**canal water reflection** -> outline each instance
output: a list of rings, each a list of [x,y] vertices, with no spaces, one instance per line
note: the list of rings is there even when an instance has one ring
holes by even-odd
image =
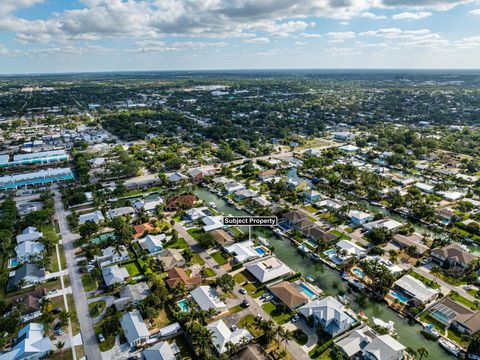
[[[453,356],[447,353],[435,342],[429,341],[420,333],[421,327],[415,324],[411,325],[408,320],[402,319],[384,303],[371,299],[366,295],[352,292],[347,286],[338,273],[321,264],[313,262],[307,258],[303,258],[289,242],[276,237],[270,229],[262,228],[254,228],[252,232],[267,239],[274,248],[275,255],[296,272],[301,272],[303,276],[312,275],[315,280],[315,284],[321,288],[325,293],[333,295],[342,295],[346,294],[350,300],[350,305],[355,311],[359,312],[363,311],[369,318],[376,317],[380,318],[385,321],[394,321],[397,332],[401,343],[416,350],[421,347],[427,348],[430,353],[429,359],[456,359]],[[198,197],[206,202],[214,202],[221,213],[234,215],[248,215],[245,211],[238,210],[222,199],[205,188],[196,188],[195,193]]]

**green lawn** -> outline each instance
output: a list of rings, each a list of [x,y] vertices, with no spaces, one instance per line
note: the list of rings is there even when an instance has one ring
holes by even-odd
[[[274,321],[281,325],[289,321],[292,317],[293,316],[289,313],[285,313],[278,310],[275,305],[271,302],[268,302],[262,305],[262,309],[266,312],[272,317]]]
[[[248,281],[248,279],[240,272],[233,276],[233,277],[236,283],[238,284],[242,284]]]
[[[88,304],[90,316],[94,318],[99,316],[102,312],[106,306],[106,301],[102,300],[98,301]]]
[[[226,259],[221,251],[217,251],[211,255],[214,260],[221,266],[227,263],[227,259]]]
[[[202,266],[205,265],[205,261],[201,258],[199,254],[196,253],[195,252],[191,261],[192,264],[198,264]]]
[[[257,337],[261,335],[262,335],[262,331],[255,326],[255,317],[253,314],[249,314],[239,320],[237,324],[238,327],[247,329],[253,336]]]
[[[247,292],[251,295],[255,293],[257,290],[256,286],[255,285],[251,283],[248,283],[243,286]]]
[[[195,239],[197,239],[200,234],[204,233],[204,230],[200,228],[193,228],[186,231]]]
[[[418,280],[419,280],[425,284],[426,285],[434,289],[440,289],[441,287],[438,283],[423,276],[414,271],[410,271],[409,274],[410,275]]]
[[[126,268],[131,278],[142,274],[142,272],[136,260],[123,265],[120,267]]]
[[[166,245],[165,248],[185,249],[187,248],[189,248],[189,246],[185,240],[184,238],[178,238],[175,242]]]
[[[82,274],[81,277],[82,284],[86,292],[96,290],[98,286],[96,280],[94,276],[87,273],[88,274]]]
[[[203,271],[206,277],[214,277],[216,274],[214,270],[210,268],[204,268]]]
[[[350,240],[352,239],[348,236],[347,236],[341,232],[337,230],[331,230],[330,233],[334,234],[338,236],[339,236],[339,240]]]
[[[453,292],[451,292],[448,296],[454,300],[472,309],[473,310],[479,310],[480,308],[480,303],[477,301],[473,302],[458,294]]]
[[[432,317],[429,313],[430,312],[425,312],[420,316],[420,320],[426,323],[430,323],[431,324],[438,330],[443,332],[446,326],[439,321]]]
[[[293,339],[300,345],[305,345],[308,341],[308,336],[300,329],[296,329],[296,330],[292,332]]]
[[[308,205],[304,207],[304,209],[313,214],[314,214],[318,211],[311,205]]]

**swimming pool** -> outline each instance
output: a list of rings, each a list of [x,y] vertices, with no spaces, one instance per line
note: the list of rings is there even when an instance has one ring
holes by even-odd
[[[333,249],[330,249],[324,252],[325,255],[330,256],[334,255],[336,254],[336,250],[332,248]]]
[[[14,258],[9,260],[9,267],[11,268],[19,266],[21,264],[18,260],[17,258]]]
[[[407,303],[410,299],[410,298],[400,292],[396,291],[391,291],[390,293],[392,297],[397,298],[400,302],[405,303]]]
[[[263,255],[266,253],[264,249],[260,247],[256,247],[258,248],[255,248],[255,250],[258,254]]]
[[[448,325],[451,319],[450,319],[443,313],[437,310],[433,310],[435,311],[430,312],[430,316],[431,316],[435,319],[446,325]]]
[[[178,300],[177,304],[180,308],[182,312],[188,312],[189,310],[189,306],[188,301],[187,299],[183,299],[179,301]]]
[[[365,275],[364,274],[364,273],[360,268],[356,267],[354,268],[352,268],[351,271],[353,274],[362,279],[363,279]]]
[[[312,298],[316,297],[316,293],[311,290],[307,285],[302,282],[301,282],[297,285],[302,288],[303,292],[309,297]]]

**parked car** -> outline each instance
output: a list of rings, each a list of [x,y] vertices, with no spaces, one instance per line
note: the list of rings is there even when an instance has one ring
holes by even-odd
[[[99,333],[98,335],[98,339],[100,343],[102,343],[106,340],[105,339],[102,333]]]
[[[244,289],[243,287],[239,289],[239,292],[244,295],[248,294],[247,293],[246,289]]]
[[[242,303],[244,305],[242,306],[249,307],[250,305],[250,304],[247,299],[244,299]]]
[[[296,322],[301,319],[300,318],[300,317],[297,313],[296,316],[295,314],[291,320],[291,322]]]
[[[231,326],[231,331],[233,332],[237,330],[238,329],[237,324],[236,326],[235,324]]]

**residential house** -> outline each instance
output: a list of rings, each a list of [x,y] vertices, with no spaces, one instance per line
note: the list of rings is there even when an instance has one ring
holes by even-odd
[[[80,214],[79,217],[79,223],[82,224],[87,223],[85,222],[89,221],[93,222],[97,224],[104,221],[105,219],[101,211],[100,210],[96,210],[96,211],[84,214]]]
[[[454,267],[458,267],[466,269],[477,257],[467,251],[462,247],[458,244],[454,243],[448,245],[441,248],[433,249],[430,254],[433,261],[436,262],[442,266],[451,268]]]
[[[141,315],[139,309],[131,312],[125,313],[122,317],[120,322],[123,329],[124,334],[131,348],[139,346],[143,344],[149,339],[150,335],[147,327]]]
[[[436,299],[440,291],[430,288],[421,281],[417,279],[410,275],[405,275],[393,283],[393,287],[396,291],[389,293],[395,298],[411,306],[418,306],[427,304]],[[400,291],[400,296],[398,295],[398,291]]]
[[[340,240],[336,245],[337,250],[337,254],[342,258],[356,257],[359,258],[365,257],[367,253],[366,249],[356,244],[349,240]]]
[[[144,349],[142,353],[144,360],[175,360],[177,359],[176,355],[180,353],[180,349],[178,347],[175,343],[170,344],[166,341],[162,341],[157,343],[151,347]]]
[[[118,265],[115,265],[104,268],[101,269],[103,278],[106,285],[107,286],[109,286],[117,284],[123,284],[130,276],[126,268],[120,267]]]
[[[349,217],[351,222],[355,225],[362,225],[371,221],[374,219],[374,215],[370,213],[357,210],[350,210],[347,215]]]
[[[166,204],[166,210],[170,210],[189,209],[193,207],[197,199],[198,198],[194,195],[177,195],[169,198]]]
[[[19,331],[14,347],[8,352],[0,354],[0,360],[17,360],[24,359],[35,360],[43,358],[49,354],[53,349],[49,336],[44,336],[44,326],[39,323],[30,323]]]
[[[359,359],[361,358],[373,360],[403,360],[405,355],[405,347],[400,343],[389,335],[379,335],[367,325],[353,330],[346,336],[335,342],[335,345],[345,354],[347,358],[354,359]]]
[[[141,248],[146,251],[150,254],[154,254],[160,252],[163,248],[163,242],[166,241],[166,234],[152,235],[149,234],[144,237],[137,240]]]
[[[135,214],[135,210],[133,207],[129,206],[124,206],[126,207],[121,207],[113,209],[109,209],[107,212],[107,215],[109,219],[111,219],[122,216],[131,215]]]
[[[138,211],[142,210],[142,209],[148,214],[154,214],[156,210],[157,206],[161,206],[163,203],[163,199],[159,198],[160,199],[150,201],[138,200],[133,203],[133,207]]]
[[[242,200],[256,197],[257,195],[258,197],[258,192],[255,191],[250,189],[244,189],[235,192],[235,198],[239,200]]]
[[[306,238],[314,241],[317,243],[330,243],[336,241],[339,237],[339,236],[332,233],[328,232],[316,225],[302,231],[302,236]]]
[[[276,296],[274,297],[286,305],[292,311],[308,303],[309,299],[304,292],[300,290],[297,286],[287,281],[283,281],[269,287],[269,292]]]
[[[147,234],[155,231],[155,227],[149,223],[148,222],[146,223],[141,224],[137,225],[134,225],[133,228],[135,233],[133,237],[136,239],[141,237]]]
[[[315,300],[306,304],[299,308],[299,313],[307,319],[312,316],[315,324],[321,326],[324,331],[334,337],[343,333],[348,330],[357,323],[357,321],[353,314],[348,311],[340,302],[331,296],[328,296],[324,298]]]
[[[193,276],[191,277],[186,274],[183,268],[176,267],[167,271],[168,277],[165,281],[171,290],[176,287],[179,283],[183,283],[187,288],[192,288],[201,284],[202,280],[200,276]]]
[[[37,228],[33,227],[27,227],[27,228],[23,230],[21,234],[17,235],[16,238],[17,243],[20,243],[26,241],[37,241],[43,237],[43,233],[38,231]]]
[[[210,286],[206,285],[207,286],[199,286],[190,292],[190,294],[194,300],[202,310],[208,311],[210,309],[214,309],[220,312],[224,311],[227,307],[225,303],[220,299],[216,290]]]
[[[29,287],[42,282],[45,280],[45,270],[37,264],[31,263],[26,263],[20,267],[15,270],[10,272],[7,287],[8,290],[13,289],[22,283],[22,288]]]
[[[156,259],[162,262],[163,266],[163,269],[166,271],[170,270],[176,267],[182,267],[184,266],[186,262],[180,250],[171,248],[172,249],[165,249],[161,251],[156,255]]]
[[[205,232],[207,232],[213,230],[220,229],[224,227],[223,220],[223,216],[207,216],[202,219],[202,220],[205,226],[203,228]]]
[[[40,257],[40,256],[45,249],[45,247],[42,243],[38,242],[30,241],[25,241],[20,243],[15,247],[15,251],[17,255],[17,260],[22,261],[27,261],[27,260]]]
[[[115,307],[119,310],[123,310],[127,304],[132,304],[137,305],[147,297],[151,292],[150,288],[146,282],[138,282],[140,283],[130,284],[126,285],[120,289],[120,298],[114,300]]]
[[[283,217],[284,222],[288,227],[292,227],[296,224],[300,222],[308,219],[308,217],[305,213],[298,210],[294,210],[284,214]]]
[[[207,207],[198,207],[187,210],[185,214],[185,219],[191,221],[196,221],[205,217],[209,215],[211,215],[211,213],[209,212]]]
[[[234,331],[230,330],[223,320],[221,319],[207,325],[207,329],[211,331],[212,335],[212,341],[215,348],[219,354],[221,354],[228,350],[227,344],[230,343],[234,345],[241,344],[242,342],[246,343],[253,339],[253,337],[248,330],[239,328]]]
[[[272,169],[267,169],[269,170],[266,170],[259,172],[257,176],[258,176],[259,179],[264,181],[265,180],[272,178],[274,178],[276,175],[276,170]]]
[[[362,353],[365,360],[381,360],[385,359],[392,360],[402,360],[404,359],[406,347],[400,343],[392,337],[387,334],[385,335],[381,335],[376,337],[363,349]]]
[[[271,255],[270,257],[259,260],[253,263],[247,264],[246,268],[258,281],[262,283],[266,283],[273,280],[293,273],[293,271],[286,265],[275,257]]]
[[[272,205],[273,204],[262,196],[257,196],[252,199],[252,203],[256,206],[263,207],[268,207]]]
[[[391,219],[380,219],[382,220],[378,220],[370,222],[364,224],[362,227],[368,231],[370,231],[374,229],[382,229],[390,232],[394,232],[400,229],[403,225],[403,224],[395,220]]]
[[[244,184],[236,181],[231,181],[225,184],[224,185],[225,189],[229,195],[240,190],[242,190],[246,188]]]
[[[455,301],[448,296],[443,298],[427,310],[430,316],[444,325],[453,329],[463,334],[467,334],[472,335],[479,331],[480,331],[480,311],[473,310]]]
[[[416,233],[409,235],[403,235],[398,233],[393,236],[391,243],[396,246],[402,249],[410,248],[415,249],[415,253],[418,255],[422,255],[427,252],[429,248],[423,241],[423,236]]]
[[[234,256],[235,260],[239,263],[243,263],[254,259],[259,257],[260,255],[255,249],[255,245],[251,240],[246,240],[246,241],[235,243],[229,246],[224,247],[225,251]]]
[[[130,259],[128,252],[124,245],[122,245],[117,248],[113,246],[108,247],[104,249],[102,249],[101,254],[96,257],[96,259],[100,267],[105,267],[115,263],[125,261]]]
[[[40,311],[41,307],[41,301],[47,294],[47,290],[43,288],[38,288],[27,293],[16,296],[11,299],[11,305],[15,306],[21,303],[22,304],[22,311],[21,309],[22,314],[29,314],[35,312]]]
[[[188,177],[178,172],[175,172],[169,176],[168,177],[168,181],[175,183],[179,182],[183,180],[188,180]]]
[[[232,243],[234,242],[234,238],[229,234],[225,231],[221,229],[218,229],[210,231],[210,233],[214,238],[217,243],[223,246],[223,245]]]
[[[208,175],[209,174],[203,171],[204,170],[196,169],[189,169],[187,172],[188,176],[196,183],[201,181],[204,177]]]
[[[317,191],[312,189],[309,189],[302,192],[301,195],[307,202],[314,203],[320,200],[321,198],[321,193]]]

